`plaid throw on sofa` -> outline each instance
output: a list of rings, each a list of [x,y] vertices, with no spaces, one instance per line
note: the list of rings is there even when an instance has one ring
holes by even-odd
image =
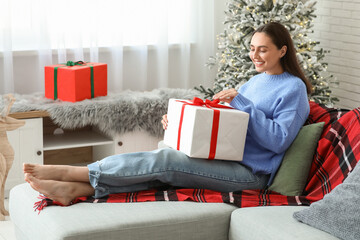
[[[360,158],[360,108],[349,110],[344,110],[331,108],[327,108],[314,102],[310,102],[310,113],[307,123],[325,122],[324,129],[316,150],[307,182],[303,195],[291,197],[267,190],[245,190],[240,192],[226,193],[200,189],[177,189],[155,190],[127,193],[114,194],[102,199],[95,199],[91,197],[82,197],[75,200],[73,204],[80,202],[133,202],[156,201],[184,201],[207,202],[220,202],[231,203],[239,207],[269,206],[286,205],[308,205],[321,199],[339,184],[342,183],[347,176],[354,168]],[[62,205],[43,196],[38,196],[41,200],[35,203],[34,209],[40,212],[44,207],[52,205]]]

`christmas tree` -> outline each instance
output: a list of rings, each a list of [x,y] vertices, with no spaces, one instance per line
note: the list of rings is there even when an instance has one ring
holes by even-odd
[[[313,92],[308,98],[316,102],[331,105],[338,99],[331,95],[330,85],[337,82],[334,77],[326,72],[327,63],[322,62],[327,52],[317,46],[320,42],[309,39],[309,34],[313,32],[313,20],[316,16],[314,14],[316,1],[302,0],[232,0],[227,3],[228,8],[225,12],[226,16],[224,23],[226,27],[223,33],[217,36],[218,42],[218,51],[215,57],[210,57],[207,64],[210,68],[218,65],[218,69],[213,88],[206,89],[202,86],[195,88],[204,94],[206,98],[210,98],[216,93],[224,89],[233,88],[237,89],[245,82],[258,73],[255,69],[249,56],[251,38],[253,31],[260,26],[272,21],[280,22],[288,29],[293,40],[297,53],[298,60],[306,76],[311,82],[313,86]]]

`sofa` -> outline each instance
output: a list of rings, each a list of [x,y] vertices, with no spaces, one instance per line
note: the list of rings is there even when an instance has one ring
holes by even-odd
[[[230,193],[233,199],[208,201],[189,197],[182,200],[143,201],[136,199],[147,195],[148,191],[134,197],[132,192],[126,195],[126,203],[112,203],[100,200],[90,202],[82,201],[67,207],[59,206],[48,206],[38,212],[33,208],[39,194],[26,183],[16,186],[10,191],[9,204],[10,217],[14,224],[17,239],[122,239],[126,240],[149,239],[159,240],[164,239],[234,240],[293,239],[323,240],[342,239],[360,239],[359,227],[360,223],[360,166],[356,168],[360,155],[360,108],[349,111],[328,108],[311,102],[311,110],[307,125],[323,122],[322,131],[314,145],[316,149],[315,154],[310,151],[311,159],[307,165],[308,170],[301,176],[303,183],[296,185],[301,187],[301,193],[287,195],[287,187],[293,184],[282,175],[278,183],[265,190]],[[274,183],[283,168],[291,172],[290,179],[295,179],[299,169],[291,170],[288,163],[281,166],[275,178]],[[310,142],[303,140],[299,142]]]
[[[177,239],[211,240],[268,239],[304,239],[331,240],[336,238],[327,233],[296,221],[292,216],[293,212],[308,207],[300,206],[277,206],[246,208],[238,208],[234,205],[223,203],[202,203],[185,201],[169,202],[104,203],[79,203],[68,207],[52,206],[45,209],[39,214],[33,211],[33,204],[39,194],[32,190],[28,184],[21,184],[12,189],[10,193],[10,207],[11,218],[14,223],[16,238],[25,240],[40,239],[52,240],[59,239],[77,240],[94,239],[111,239],[132,240],[149,239],[154,240]]]

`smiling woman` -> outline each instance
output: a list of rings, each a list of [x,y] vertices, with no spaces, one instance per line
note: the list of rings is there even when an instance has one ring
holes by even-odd
[[[214,95],[214,98],[228,103],[233,107],[239,110],[246,112],[250,115],[243,160],[241,163],[250,168],[254,173],[269,174],[270,178],[268,185],[270,185],[281,163],[285,152],[292,142],[304,123],[309,113],[309,106],[307,94],[311,92],[311,83],[305,77],[298,64],[296,57],[293,43],[289,33],[285,27],[281,24],[276,22],[271,22],[256,29],[252,36],[250,46],[250,57],[256,69],[260,74],[254,76],[237,90],[233,89],[226,89]]]
[[[306,84],[311,84],[290,72],[286,72],[287,66],[298,62],[285,62],[283,66],[280,61],[287,54],[296,54],[285,50],[292,47],[291,37],[286,38],[280,48],[270,39],[279,28],[285,36],[290,36],[285,27],[279,23],[270,23],[257,29],[251,44],[255,51],[253,58],[262,73],[253,77],[238,90],[226,90],[213,97],[229,103],[233,108],[248,113],[250,117],[246,135],[243,161],[239,162],[222,159],[213,159],[189,157],[181,151],[171,148],[164,148],[146,152],[134,152],[110,156],[83,167],[55,165],[44,165],[24,164],[24,177],[33,189],[64,205],[69,205],[76,197],[89,196],[101,198],[111,194],[140,191],[171,186],[185,188],[207,189],[215,191],[230,192],[253,189],[262,189],[271,184],[284,156],[285,152],[297,135],[309,114],[310,108],[307,96]],[[163,128],[168,129],[168,118],[165,114],[162,120]],[[262,60],[257,53],[265,46],[266,50]],[[265,35],[264,29],[268,29]]]
[[[43,91],[43,66],[65,62],[69,60],[76,61],[106,62],[108,66],[108,85],[110,90],[117,91],[125,89],[140,90],[148,90],[159,87],[192,87],[209,79],[207,71],[203,66],[208,56],[212,55],[214,50],[214,0],[139,0],[135,1],[117,0],[102,1],[98,0],[59,1],[35,0],[1,0],[0,8],[0,94],[10,92],[27,93]],[[200,79],[191,84],[189,76],[193,74],[193,79]],[[24,89],[24,85],[31,86]]]

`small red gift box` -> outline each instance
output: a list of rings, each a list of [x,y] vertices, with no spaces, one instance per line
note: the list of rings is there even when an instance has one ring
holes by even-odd
[[[45,66],[45,97],[56,100],[57,99],[73,102],[89,99],[100,96],[107,96],[107,64],[101,63],[97,63],[73,62],[69,61],[65,64],[60,64],[48,66]]]

